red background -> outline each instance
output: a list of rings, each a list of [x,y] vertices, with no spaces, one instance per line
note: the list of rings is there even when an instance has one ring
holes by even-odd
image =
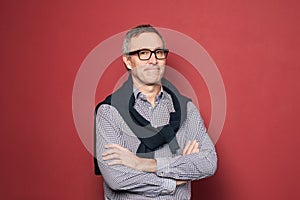
[[[56,0],[49,1],[27,0],[28,1],[6,0],[0,2],[1,38],[0,81],[1,95],[1,136],[0,147],[1,157],[0,174],[1,178],[0,199],[74,199],[103,199],[101,178],[94,176],[92,157],[81,143],[75,128],[72,115],[72,90],[76,74],[81,64],[90,51],[102,41],[113,35],[142,23],[146,23],[179,31],[188,35],[200,43],[209,53],[217,65],[223,78],[227,95],[227,114],[224,129],[216,146],[219,157],[218,170],[214,177],[193,182],[193,199],[228,199],[232,200],[249,199],[299,199],[299,160],[297,148],[300,144],[299,129],[297,125],[300,113],[299,74],[300,30],[299,21],[300,17],[298,1],[268,0],[255,0],[201,1],[197,0],[183,1],[168,0],[160,1],[86,1]],[[209,119],[209,100],[204,100],[203,113],[205,119]]]

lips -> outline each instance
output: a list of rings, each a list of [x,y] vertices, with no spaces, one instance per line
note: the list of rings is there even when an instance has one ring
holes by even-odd
[[[145,69],[145,71],[159,71],[161,69],[157,68],[147,68],[149,69]]]
[[[159,67],[155,66],[151,66],[147,67],[143,70],[148,71],[158,71],[161,69]]]

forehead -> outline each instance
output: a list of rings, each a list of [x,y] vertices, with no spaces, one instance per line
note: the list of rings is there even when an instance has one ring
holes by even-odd
[[[155,33],[149,32],[151,33],[143,33],[137,36],[132,38],[130,42],[130,47],[131,51],[145,48],[153,50],[157,48],[163,48],[163,43],[160,37]]]

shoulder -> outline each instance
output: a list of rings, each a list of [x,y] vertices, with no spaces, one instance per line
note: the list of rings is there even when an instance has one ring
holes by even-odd
[[[187,110],[190,111],[198,111],[198,109],[192,101],[188,101],[187,104]]]
[[[192,119],[190,118],[197,119],[198,119],[202,121],[202,117],[199,110],[196,106],[192,101],[189,101],[187,104],[187,118]]]
[[[116,108],[109,104],[98,104],[95,109],[95,114],[97,118],[104,118],[110,121],[115,118],[119,117],[119,114]]]

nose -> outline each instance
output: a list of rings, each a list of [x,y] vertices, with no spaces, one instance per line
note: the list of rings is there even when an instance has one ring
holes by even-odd
[[[157,64],[157,60],[155,54],[156,53],[151,53],[151,55],[148,61],[149,64]]]

